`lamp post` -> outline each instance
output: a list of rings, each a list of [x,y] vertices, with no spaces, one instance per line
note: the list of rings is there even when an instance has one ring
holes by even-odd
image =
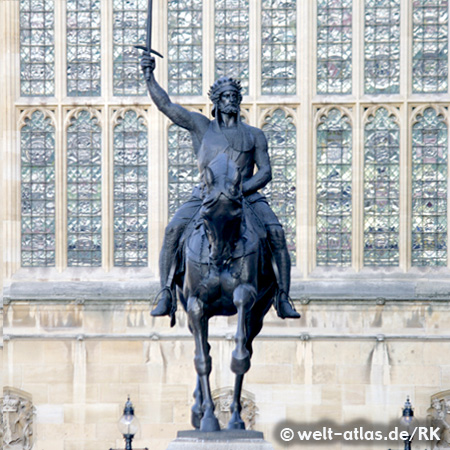
[[[125,442],[125,450],[132,450],[132,441],[134,437],[139,430],[140,426],[138,421],[134,414],[134,408],[131,401],[129,395],[124,407],[123,414],[120,419],[118,423],[119,430],[122,434],[124,438]],[[144,449],[134,449],[137,450],[149,450],[146,448]],[[117,449],[109,449],[112,450],[119,450]]]
[[[408,433],[408,437],[404,441],[404,450],[411,450],[412,432],[413,428],[415,425],[416,421],[414,417],[414,412],[408,395],[404,406],[400,422],[402,426]]]

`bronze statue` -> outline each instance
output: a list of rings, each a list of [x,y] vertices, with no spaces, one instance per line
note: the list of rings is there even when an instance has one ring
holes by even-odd
[[[289,299],[290,275],[290,260],[282,227],[266,200],[258,191],[270,181],[272,176],[266,138],[261,130],[243,123],[240,118],[241,88],[239,81],[223,76],[212,85],[209,94],[213,107],[213,120],[173,103],[154,77],[155,59],[145,50],[141,63],[151,97],[157,108],[176,124],[190,132],[202,180],[194,189],[190,199],[179,208],[167,227],[160,256],[161,289],[158,304],[152,312],[153,316],[170,315],[174,324],[178,297],[188,313],[190,329],[195,339],[195,363],[198,379],[192,416],[193,426],[203,431],[217,431],[219,424],[213,413],[214,408],[209,387],[211,364],[208,340],[208,319],[215,315],[238,315],[238,327],[236,335],[236,346],[232,356],[231,368],[236,375],[235,390],[229,429],[245,429],[241,416],[240,396],[244,374],[249,370],[253,340],[262,328],[263,319],[273,303],[280,318],[300,318]]]

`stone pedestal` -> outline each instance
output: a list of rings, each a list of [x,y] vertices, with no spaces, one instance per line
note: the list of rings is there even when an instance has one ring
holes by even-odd
[[[183,431],[178,432],[177,438],[168,445],[167,450],[257,450],[274,450],[273,446],[264,440],[263,433],[255,431],[239,430],[223,430],[216,432],[202,432],[195,430]]]

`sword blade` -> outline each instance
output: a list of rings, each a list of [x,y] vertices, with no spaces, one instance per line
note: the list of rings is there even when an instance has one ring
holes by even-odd
[[[146,38],[146,45],[149,52],[152,48],[151,43],[152,45],[152,22],[153,10],[152,3],[153,5],[153,0],[148,0],[147,17],[147,24],[146,29],[147,33]]]

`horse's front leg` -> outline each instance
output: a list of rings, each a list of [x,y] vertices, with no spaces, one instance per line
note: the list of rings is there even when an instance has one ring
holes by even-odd
[[[195,340],[195,355],[194,362],[200,384],[203,399],[202,406],[203,415],[200,424],[200,431],[217,431],[221,429],[218,421],[214,414],[214,404],[212,399],[209,380],[209,376],[211,372],[211,358],[209,354],[210,347],[207,341],[208,329],[208,319],[204,314],[204,307],[202,302],[196,297],[191,297],[188,299],[187,310],[190,328]]]
[[[240,400],[244,374],[250,369],[250,353],[246,347],[247,339],[247,332],[245,324],[245,318],[248,311],[252,308],[256,298],[256,291],[254,287],[248,284],[238,285],[233,294],[233,301],[238,311],[237,329],[235,337],[236,346],[232,354],[231,369],[236,375],[234,394],[231,406],[231,418],[228,425],[228,429],[245,429],[245,425],[241,417],[240,413],[242,409]]]

